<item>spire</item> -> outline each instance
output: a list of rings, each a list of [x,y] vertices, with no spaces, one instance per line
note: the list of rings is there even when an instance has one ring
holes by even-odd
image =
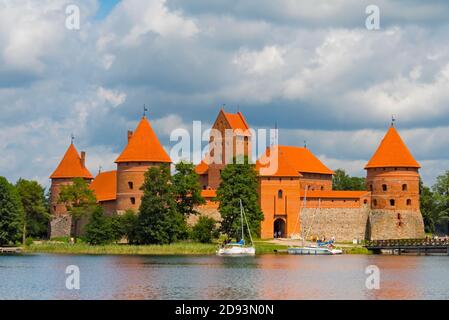
[[[64,178],[70,179],[73,178],[81,178],[92,179],[93,177],[84,164],[82,159],[79,154],[72,141],[70,145],[63,158],[56,169],[50,177],[51,179]]]
[[[385,136],[374,154],[370,160],[365,167],[365,169],[373,168],[392,167],[401,167],[420,168],[419,163],[415,160],[395,128],[393,124],[387,132]],[[392,124],[395,122],[393,120]]]
[[[395,116],[396,115],[392,114],[391,122],[391,126],[394,127],[394,123],[396,120]]]
[[[171,159],[164,149],[158,138],[152,128],[147,118],[143,117],[141,120],[134,133],[130,138],[127,145],[115,162],[117,163],[128,162],[164,162],[171,163]]]
[[[143,118],[146,118],[146,114],[148,110],[149,111],[145,104],[143,106]]]

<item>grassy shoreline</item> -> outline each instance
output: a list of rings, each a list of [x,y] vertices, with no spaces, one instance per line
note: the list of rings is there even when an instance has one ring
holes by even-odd
[[[168,245],[133,245],[115,244],[96,246],[92,246],[85,243],[70,244],[52,241],[34,244],[22,248],[22,253],[38,253],[61,254],[84,255],[216,255],[217,243],[207,244],[188,242],[180,242]],[[289,246],[275,244],[265,241],[255,241],[256,250],[256,254],[274,254],[275,250],[286,251]],[[346,247],[342,248],[345,254],[371,254],[366,248],[358,246]]]

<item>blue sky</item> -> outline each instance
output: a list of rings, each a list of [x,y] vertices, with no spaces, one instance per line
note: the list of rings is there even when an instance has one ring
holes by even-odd
[[[150,106],[149,118],[167,150],[173,145],[169,139],[171,131],[178,128],[190,129],[194,120],[201,120],[205,128],[211,125],[223,104],[228,111],[242,111],[253,128],[271,128],[278,122],[281,144],[302,146],[305,139],[309,148],[331,169],[343,168],[353,175],[364,176],[364,168],[388,128],[392,113],[397,117],[396,126],[413,154],[422,165],[421,174],[427,184],[433,184],[436,176],[449,169],[449,45],[449,3],[445,1],[375,1],[380,9],[380,30],[370,31],[365,28],[365,8],[373,1],[357,0],[332,1],[272,0],[146,0],[99,1],[95,0],[26,0],[0,3],[0,172],[13,182],[21,177],[37,180],[48,186],[48,178],[68,146],[71,134],[75,133],[77,149],[87,151],[87,165],[94,174],[100,165],[105,169],[114,169],[114,160],[126,143],[126,131],[137,126],[144,103]],[[65,27],[67,6],[74,3],[79,6],[81,15],[80,30],[70,30]]]

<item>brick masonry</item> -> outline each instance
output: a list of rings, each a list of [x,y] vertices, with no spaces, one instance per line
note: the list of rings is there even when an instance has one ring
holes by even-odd
[[[425,237],[423,219],[420,211],[412,211],[398,210],[393,212],[389,210],[371,210],[369,219],[370,229],[370,237],[372,240],[393,239],[416,239]]]

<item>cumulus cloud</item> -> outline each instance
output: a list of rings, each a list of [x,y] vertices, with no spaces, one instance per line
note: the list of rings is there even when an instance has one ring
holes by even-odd
[[[135,127],[141,116],[143,103],[150,107],[149,117],[164,146],[170,148],[169,136],[173,128],[191,129],[192,120],[200,120],[209,127],[223,104],[229,112],[241,110],[253,127],[273,127],[276,121],[281,129],[281,143],[303,146],[303,140],[332,170],[341,167],[354,174],[363,175],[363,166],[374,151],[387,129],[392,114],[396,115],[398,128],[422,167],[422,174],[427,184],[431,184],[436,176],[448,168],[449,102],[449,46],[447,42],[449,5],[442,1],[377,1],[381,16],[381,30],[369,31],[365,29],[365,8],[371,1],[347,0],[338,2],[290,0],[271,1],[197,0],[123,0],[103,19],[94,19],[102,1],[20,0],[0,3],[0,115],[0,174],[14,180],[21,176],[45,182],[67,148],[71,133],[75,133],[77,148],[87,150],[89,168],[95,172],[100,164],[105,169],[113,168],[113,161],[126,143],[126,131]],[[73,2],[81,8],[81,29],[76,31],[65,29],[65,7]]]

